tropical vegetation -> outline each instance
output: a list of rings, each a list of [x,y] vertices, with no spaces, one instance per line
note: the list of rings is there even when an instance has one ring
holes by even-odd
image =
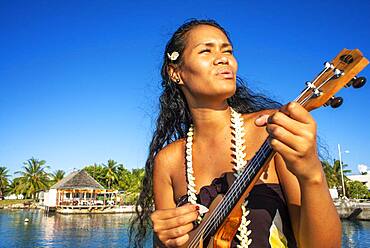
[[[36,193],[43,190],[47,190],[49,187],[50,178],[48,174],[45,170],[48,169],[48,166],[45,166],[46,160],[40,160],[32,158],[24,162],[23,171],[17,171],[16,174],[20,174],[19,181],[16,189],[20,192],[25,193],[26,197],[31,197],[32,199],[36,199]]]
[[[37,199],[38,192],[47,190],[53,185],[61,180],[66,176],[64,170],[56,170],[53,172],[48,172],[49,168],[46,164],[46,160],[40,160],[35,158],[31,158],[23,163],[22,170],[15,173],[15,176],[11,181],[9,173],[6,167],[0,165],[0,197],[6,195],[15,194],[17,195],[22,194],[29,199]],[[130,204],[135,202],[141,189],[145,170],[140,168],[129,170],[122,164],[114,160],[110,159],[105,163],[88,165],[83,168],[86,171],[98,182],[104,187],[110,189],[118,190],[123,197],[124,203]],[[337,188],[340,195],[343,195],[342,186],[342,177],[340,168],[340,164],[338,160],[334,160],[332,164],[326,160],[322,162],[323,168],[329,188]],[[350,198],[370,198],[368,190],[366,186],[359,182],[349,180],[346,175],[352,171],[346,169],[347,165],[343,164],[343,169],[346,193],[346,196]]]
[[[346,164],[342,164],[344,184],[346,195],[346,197],[350,198],[359,199],[366,199],[370,198],[370,195],[367,186],[362,183],[358,181],[353,181],[348,178],[345,174],[351,173],[351,170],[345,169],[348,165]],[[340,161],[335,159],[332,165],[327,161],[322,161],[323,170],[326,176],[326,180],[329,188],[336,188],[340,196],[344,196],[344,192],[342,188],[342,177],[340,165]]]
[[[336,188],[341,187],[342,183],[342,178],[340,164],[339,160],[334,160],[333,165],[332,165],[327,161],[322,161],[322,164],[323,168],[329,188]],[[351,172],[351,170],[345,169],[348,165],[346,164],[342,164],[344,180],[346,181],[350,180],[345,175]]]
[[[352,181],[348,180],[346,183],[346,195],[348,198],[357,199],[368,199],[370,198],[370,194],[368,190],[367,186],[362,183],[358,181]]]
[[[8,169],[6,167],[0,166],[0,197],[3,196],[13,194],[18,195],[22,194],[26,199],[37,199],[39,192],[48,190],[52,186],[64,178],[66,173],[62,170],[56,170],[53,172],[49,172],[50,167],[46,165],[46,161],[37,159],[32,157],[32,158],[24,162],[21,170],[16,172],[13,179],[11,181]],[[144,176],[144,169],[135,169],[129,170],[115,160],[110,159],[105,163],[99,164],[95,163],[82,168],[105,188],[110,189],[119,190],[123,199],[124,203],[129,204],[135,202],[141,189],[141,183]]]
[[[5,167],[0,166],[0,199],[2,199],[6,192],[7,186],[8,188],[9,181],[9,177],[7,168]]]
[[[65,174],[66,173],[62,170],[56,170],[55,172],[50,174],[50,180],[51,184],[49,185],[53,185],[55,184],[64,178]]]
[[[143,179],[145,171],[143,168],[130,170],[126,169],[123,165],[113,160],[108,160],[108,163],[99,165],[95,163],[95,164],[87,166],[83,169],[86,171],[97,181],[103,186],[107,188],[112,189],[118,190],[122,192],[125,203],[129,204],[135,202],[141,189],[141,183]]]

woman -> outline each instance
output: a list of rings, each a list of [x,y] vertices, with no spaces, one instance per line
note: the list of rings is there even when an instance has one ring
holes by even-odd
[[[236,76],[238,65],[232,51],[232,45],[226,31],[214,21],[204,20],[192,20],[179,28],[167,44],[162,69],[162,75],[164,91],[160,99],[161,109],[146,165],[146,174],[137,207],[138,217],[134,222],[139,224],[135,238],[132,225],[131,236],[137,246],[142,246],[150,215],[158,246],[173,247],[183,246],[189,240],[189,233],[201,220],[198,203],[209,206],[211,192],[223,193],[228,185],[225,175],[236,172],[246,165],[242,162],[250,160],[267,137],[271,146],[277,153],[249,195],[243,215],[248,221],[247,231],[240,232],[239,238],[235,237],[232,246],[241,243],[250,247],[270,247],[275,245],[294,247],[340,247],[341,235],[341,224],[330,196],[316,148],[316,123],[307,111],[298,104],[293,102],[281,107],[279,111],[267,109],[277,108],[277,104],[261,96],[253,95]],[[237,156],[247,156],[235,164],[232,159]],[[237,147],[233,146],[236,141],[244,143]],[[207,202],[201,199],[203,195],[207,195]],[[155,211],[151,213],[154,199]]]

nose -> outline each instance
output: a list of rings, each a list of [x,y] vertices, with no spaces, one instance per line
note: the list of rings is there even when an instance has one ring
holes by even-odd
[[[220,64],[227,64],[229,63],[229,59],[223,54],[218,55],[215,59],[214,62],[215,65]]]

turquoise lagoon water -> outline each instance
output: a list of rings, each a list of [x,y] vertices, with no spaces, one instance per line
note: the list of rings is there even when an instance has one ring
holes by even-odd
[[[45,215],[42,211],[36,210],[0,210],[0,247],[84,247],[128,247],[128,239],[127,232],[130,215],[124,214],[78,215],[59,215],[61,214]],[[343,243],[342,247],[370,247],[370,221],[342,221],[343,233]],[[150,240],[144,248],[152,247]],[[30,220],[28,223],[23,222],[26,217]]]

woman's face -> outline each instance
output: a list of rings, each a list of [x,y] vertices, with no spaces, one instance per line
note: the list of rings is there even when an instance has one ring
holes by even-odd
[[[202,101],[224,101],[235,93],[236,85],[236,74],[238,66],[232,51],[232,47],[227,37],[222,31],[215,27],[207,25],[199,25],[191,30],[187,35],[186,46],[183,53],[183,62],[180,67],[180,77],[183,84],[183,91],[189,103],[196,105]]]

